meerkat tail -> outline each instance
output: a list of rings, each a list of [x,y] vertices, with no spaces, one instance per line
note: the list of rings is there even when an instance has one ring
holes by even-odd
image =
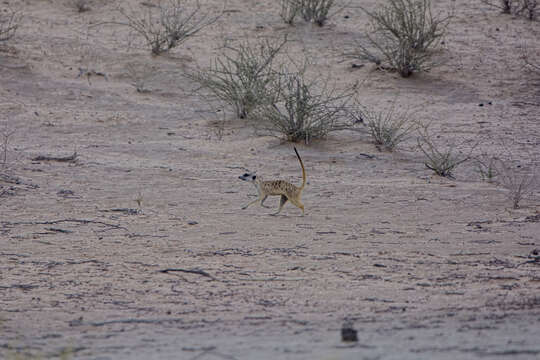
[[[306,174],[303,162],[295,146],[294,149],[294,150],[298,158],[302,169],[302,173],[303,181],[301,186],[300,187],[301,191],[305,186],[306,182]]]

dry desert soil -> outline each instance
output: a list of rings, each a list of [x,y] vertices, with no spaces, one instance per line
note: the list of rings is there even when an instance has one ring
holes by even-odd
[[[365,34],[369,19],[358,6],[374,9],[384,1],[336,1],[336,6],[349,5],[321,27],[300,21],[294,26],[285,25],[279,17],[279,1],[228,0],[222,18],[170,52],[155,57],[126,27],[120,25],[116,7],[146,8],[156,1],[122,0],[89,0],[89,10],[80,14],[69,0],[3,0],[0,7],[17,9],[24,16],[15,37],[0,45],[0,124],[2,131],[0,175],[0,359],[14,359],[534,359],[540,358],[540,257],[540,195],[537,187],[514,209],[503,185],[482,180],[473,159],[458,166],[452,179],[437,176],[425,166],[414,135],[393,152],[379,150],[365,132],[343,130],[330,133],[326,139],[295,144],[305,162],[308,180],[303,197],[306,215],[288,203],[278,217],[267,215],[275,210],[254,206],[242,211],[240,206],[255,198],[255,188],[237,178],[248,168],[267,178],[281,178],[300,184],[300,168],[290,142],[254,130],[247,120],[236,119],[230,108],[215,101],[184,73],[209,64],[225,42],[235,45],[246,39],[288,37],[286,49],[292,60],[311,59],[310,72],[322,74],[340,89],[356,84],[359,103],[380,110],[392,105],[413,111],[416,119],[429,124],[437,142],[465,155],[505,158],[514,170],[538,168],[540,149],[540,77],[525,66],[523,54],[540,64],[540,22],[505,14],[479,0],[433,1],[434,14],[454,11],[442,50],[434,55],[439,65],[407,79],[346,55]],[[358,331],[358,342],[341,342],[341,328],[348,323]],[[132,69],[145,77],[147,92],[136,92]],[[202,0],[203,9],[221,9],[224,1]],[[77,152],[71,161],[55,161],[45,157],[67,157]],[[276,208],[280,200],[272,196],[265,204]]]

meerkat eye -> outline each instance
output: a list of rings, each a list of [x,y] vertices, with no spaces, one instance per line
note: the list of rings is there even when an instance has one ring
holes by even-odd
[[[256,178],[255,174],[254,176],[253,174],[252,179],[255,180]]]

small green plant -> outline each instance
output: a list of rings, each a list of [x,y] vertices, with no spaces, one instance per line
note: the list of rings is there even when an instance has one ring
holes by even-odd
[[[454,146],[447,146],[444,150],[435,143],[432,136],[428,130],[428,126],[422,126],[419,130],[419,136],[417,140],[418,147],[426,157],[424,164],[427,168],[433,171],[438,175],[443,177],[454,178],[453,172],[457,167],[471,158],[471,154],[475,146],[473,146],[467,155],[456,151]]]
[[[486,153],[482,153],[481,155],[474,158],[476,165],[476,170],[479,174],[482,180],[482,181],[493,182],[498,175],[498,172],[495,166],[498,158],[494,156],[490,156]]]
[[[403,77],[407,77],[416,72],[427,71],[436,64],[431,60],[434,50],[439,49],[442,39],[445,34],[451,15],[445,17],[433,16],[430,0],[387,0],[387,4],[374,11],[363,10],[370,18],[371,33],[366,34],[368,45],[357,43],[357,49],[348,55],[372,62],[381,68],[396,71]]]
[[[127,10],[119,7],[118,11],[126,22],[120,24],[128,27],[143,38],[147,46],[150,47],[153,54],[157,55],[170,50],[178,46],[199,32],[206,27],[216,22],[223,12],[213,15],[211,11],[203,13],[199,0],[160,0],[157,5],[146,8],[146,11],[139,11]]]
[[[187,76],[193,79],[212,92],[214,96],[232,106],[235,110],[237,116],[242,119],[246,118],[260,104],[268,100],[267,91],[267,86],[272,82],[276,75],[273,65],[275,59],[287,42],[287,37],[280,41],[272,41],[268,39],[264,39],[253,45],[246,41],[234,47],[227,46],[219,57],[215,59],[212,65],[208,68]]]
[[[21,23],[22,17],[21,13],[10,8],[6,7],[7,8],[0,8],[0,44],[9,40],[14,36]]]
[[[265,103],[255,109],[254,116],[259,122],[260,127],[272,134],[278,134],[293,142],[302,141],[308,143],[313,139],[325,138],[329,132],[348,128],[350,126],[339,121],[346,113],[348,103],[354,95],[353,89],[347,89],[343,91],[328,88],[328,81],[314,80],[310,81],[305,77],[305,66],[302,70],[293,72],[283,71],[272,83],[268,92],[271,101]]]
[[[526,197],[531,195],[536,191],[538,183],[537,180],[537,172],[534,166],[531,166],[531,170],[528,171],[520,166],[513,166],[509,161],[505,161],[498,159],[494,166],[498,175],[497,180],[498,184],[505,188],[508,192],[507,196],[511,202],[514,209],[520,208],[520,202]]]
[[[367,109],[360,109],[358,114],[352,118],[359,118],[367,127],[369,133],[376,144],[383,147],[391,152],[401,143],[409,138],[411,134],[419,128],[419,123],[411,119],[412,114],[408,111],[396,112],[395,103],[393,103],[391,107],[385,111],[375,111]]]

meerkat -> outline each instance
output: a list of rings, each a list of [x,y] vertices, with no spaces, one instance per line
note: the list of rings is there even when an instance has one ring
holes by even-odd
[[[298,187],[284,180],[276,180],[264,181],[258,176],[252,173],[246,173],[240,176],[239,179],[252,183],[258,191],[258,198],[241,208],[245,209],[251,205],[258,202],[261,206],[265,207],[264,202],[268,196],[281,196],[278,210],[271,215],[276,215],[280,213],[286,202],[289,201],[302,210],[302,215],[304,215],[304,206],[301,202],[301,195],[306,183],[306,172],[301,158],[296,148],[294,147],[295,152],[301,165],[303,181],[301,186]]]

